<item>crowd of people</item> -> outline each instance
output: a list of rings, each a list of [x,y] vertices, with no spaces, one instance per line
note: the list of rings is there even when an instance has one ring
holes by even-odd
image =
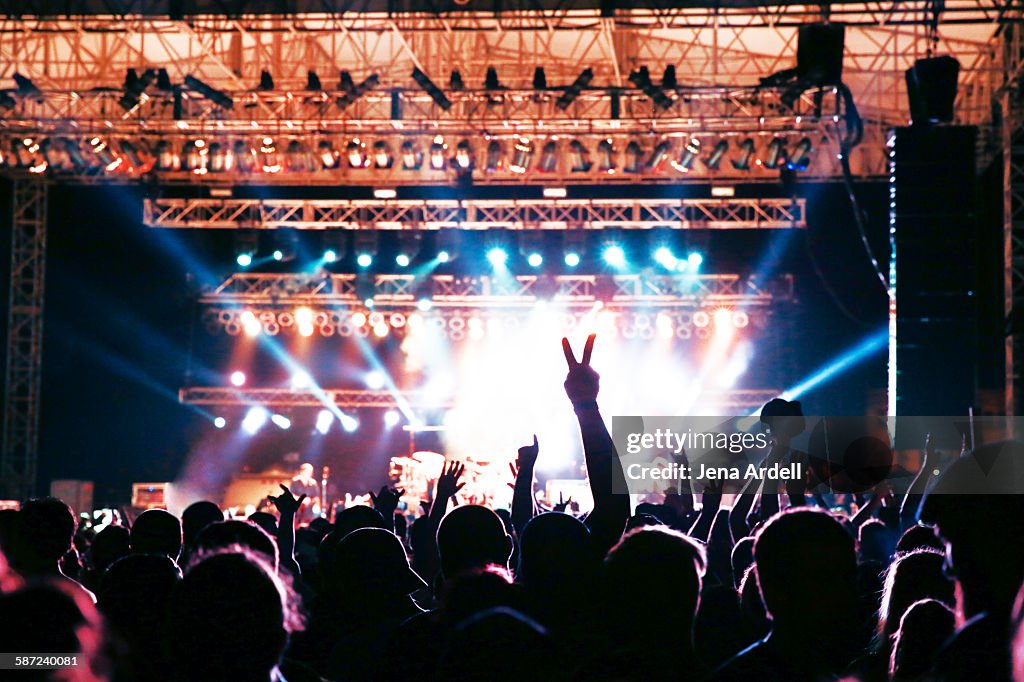
[[[578,418],[594,505],[586,515],[537,508],[533,471],[543,452],[536,441],[519,449],[511,510],[457,503],[462,467],[455,461],[444,468],[427,511],[413,520],[397,511],[400,492],[384,486],[369,505],[346,508],[332,519],[295,523],[304,498],[285,487],[272,499],[278,514],[259,513],[246,520],[229,520],[213,502],[195,502],[178,517],[159,509],[145,511],[129,525],[110,525],[95,533],[78,529],[74,512],[58,498],[29,499],[16,511],[0,511],[0,651],[75,655],[77,668],[0,672],[1,679],[271,682],[322,680],[512,681],[757,680],[788,682],[835,680],[1024,681],[1024,499],[1017,495],[946,495],[943,482],[1004,456],[1024,463],[1024,443],[999,443],[964,452],[937,481],[928,481],[928,462],[901,500],[880,485],[852,515],[824,509],[811,490],[743,490],[728,507],[721,488],[707,487],[697,499],[683,487],[633,509],[628,496],[612,493],[616,453],[598,406],[599,376],[591,366],[592,335],[579,361],[563,339],[568,371],[564,386]],[[789,432],[776,427],[769,459],[781,460],[789,454]]]

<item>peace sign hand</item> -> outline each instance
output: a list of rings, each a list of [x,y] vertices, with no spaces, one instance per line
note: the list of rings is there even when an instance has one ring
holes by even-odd
[[[599,374],[589,366],[596,334],[589,335],[585,344],[581,361],[577,361],[567,338],[562,339],[563,350],[568,366],[568,373],[564,385],[567,395],[574,406],[595,402],[599,391]]]

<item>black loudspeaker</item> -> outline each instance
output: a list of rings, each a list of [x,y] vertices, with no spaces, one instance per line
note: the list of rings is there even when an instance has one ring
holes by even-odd
[[[843,59],[845,28],[844,24],[809,24],[799,27],[797,55],[797,75],[800,80],[815,86],[827,86],[840,84],[842,80]]]
[[[891,147],[890,218],[891,237],[895,246],[897,415],[962,416],[974,402],[977,363],[977,312],[974,294],[978,280],[975,174],[976,128],[967,126],[910,126],[896,129]]]
[[[938,122],[952,122],[954,115],[954,103],[956,98],[960,64],[958,60],[951,56],[942,56],[916,60],[914,66],[906,71],[906,81],[912,122],[916,125]]]

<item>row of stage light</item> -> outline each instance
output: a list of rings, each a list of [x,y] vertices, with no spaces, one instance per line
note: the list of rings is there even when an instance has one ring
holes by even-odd
[[[142,138],[118,139],[96,136],[81,139],[70,137],[15,137],[0,145],[0,160],[6,168],[39,174],[68,172],[135,176],[155,172],[165,173],[184,172],[199,176],[224,174],[267,175],[330,172],[345,169],[394,177],[391,171],[434,173],[440,178],[468,176],[476,172],[487,174],[623,173],[633,175],[672,172],[684,175],[696,170],[698,164],[711,174],[719,170],[733,147],[729,162],[737,172],[758,169],[803,171],[812,164],[814,143],[807,135],[793,142],[783,136],[775,137],[759,152],[752,136],[731,142],[727,137],[702,141],[699,137],[663,138],[647,148],[643,139],[632,139],[620,150],[611,138],[596,139],[596,145],[581,138],[552,137],[542,141],[519,136],[507,138],[460,139],[452,145],[443,136],[404,139],[396,151],[386,139],[368,143],[357,137],[341,142],[325,137],[311,146],[299,138],[283,139],[267,135],[246,139],[225,140],[188,137],[185,142],[163,139],[151,141]]]
[[[252,406],[245,413],[240,423],[241,430],[248,435],[254,435],[266,426],[272,425],[282,430],[290,430],[293,425],[293,418],[285,414],[273,412],[263,406]],[[358,417],[350,414],[344,414],[339,418],[331,410],[323,409],[318,412],[314,429],[322,435],[326,435],[337,421],[344,432],[349,433],[355,432],[359,429],[360,421]],[[402,416],[398,410],[390,409],[385,411],[383,419],[384,426],[389,429],[395,427],[401,420]],[[224,429],[229,425],[227,417],[217,416],[212,419],[213,426],[218,429]]]
[[[395,236],[394,265],[402,269],[421,263],[436,266],[452,261],[461,251],[461,236],[457,230],[440,230],[437,235],[433,256],[421,253],[422,236],[414,231],[403,231]],[[257,267],[272,262],[294,261],[298,252],[298,235],[293,231],[283,231],[268,238],[270,248],[260,251],[260,235],[252,231],[240,231],[235,240],[235,262],[241,268]],[[380,251],[380,236],[376,231],[354,231],[349,251],[347,231],[332,231],[324,234],[319,266],[327,266],[341,262],[349,252],[353,255],[355,264],[364,271],[374,265]],[[675,235],[659,229],[650,231],[648,242],[651,260],[667,272],[697,274],[704,261],[703,255],[694,249],[680,254]],[[598,254],[603,264],[617,270],[623,270],[642,263],[642,251],[628,245],[618,236],[602,238]],[[545,254],[552,252],[544,232],[524,231],[515,236],[521,261],[535,271],[545,264]],[[515,249],[495,232],[488,235],[489,245],[483,250],[483,257],[497,272],[522,264],[515,262]],[[586,236],[578,231],[566,231],[561,235],[560,254],[565,267],[572,269],[581,265],[586,255]]]
[[[293,310],[222,310],[212,314],[207,321],[210,333],[224,332],[229,335],[254,337],[287,334],[309,337],[314,335],[384,339],[394,334],[438,333],[452,341],[473,340],[518,333],[524,326],[522,313],[487,311],[481,314],[434,310],[430,299],[421,299],[414,310],[405,311],[353,310],[338,309],[322,310],[300,307]],[[566,334],[587,323],[605,334],[617,335],[625,339],[650,340],[656,338],[685,340],[710,338],[711,332],[745,328],[753,321],[763,327],[765,318],[744,310],[725,307],[688,309],[653,312],[612,310],[597,302],[589,313],[559,312],[552,314],[553,323]]]

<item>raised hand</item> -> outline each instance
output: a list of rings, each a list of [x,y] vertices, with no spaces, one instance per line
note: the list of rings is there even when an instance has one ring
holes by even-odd
[[[444,504],[464,487],[464,483],[458,482],[465,470],[465,465],[455,461],[447,465],[438,480],[437,485],[437,491],[435,502],[439,501]]]
[[[290,491],[284,484],[279,484],[282,490],[282,494],[278,496],[268,496],[281,515],[294,515],[298,510],[307,496],[303,494],[297,498]]]
[[[568,372],[564,385],[568,397],[575,407],[587,406],[591,403],[595,403],[599,390],[599,374],[590,367],[591,358],[596,335],[591,333],[586,340],[581,361],[577,361],[567,338],[562,339],[563,350],[568,367]]]
[[[397,507],[401,497],[405,493],[404,489],[400,489],[383,486],[376,495],[371,490],[369,494],[374,508],[381,512],[382,516],[386,519],[393,515]]]
[[[559,494],[559,502],[553,506],[553,511],[558,512],[565,512],[566,508],[571,504],[572,500],[571,496],[567,499],[563,499],[562,491]]]
[[[525,468],[532,470],[537,460],[539,452],[539,443],[536,435],[534,433],[532,445],[521,446],[518,450],[518,458],[516,464],[516,473],[518,476],[518,471]]]

